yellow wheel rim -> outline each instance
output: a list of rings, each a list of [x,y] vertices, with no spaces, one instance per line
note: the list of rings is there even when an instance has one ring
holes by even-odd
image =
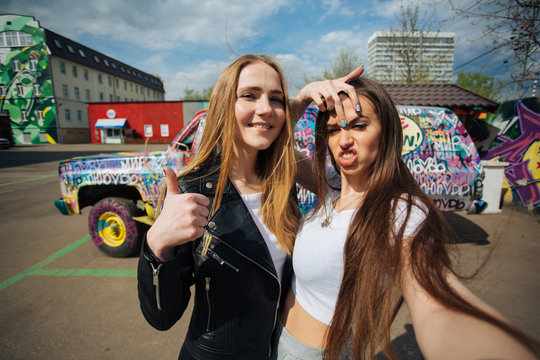
[[[117,247],[123,244],[125,240],[126,236],[126,227],[124,222],[122,218],[116,214],[109,212],[101,214],[98,220],[98,231],[100,236],[103,240],[105,244],[111,247]]]

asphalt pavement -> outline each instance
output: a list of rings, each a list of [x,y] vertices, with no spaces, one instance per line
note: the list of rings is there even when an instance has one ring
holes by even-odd
[[[16,146],[8,150],[0,150],[0,297],[0,359],[176,359],[189,322],[190,310],[170,331],[160,332],[150,327],[141,315],[136,292],[136,257],[120,259],[106,256],[89,241],[87,224],[88,208],[83,211],[83,215],[62,216],[52,204],[60,195],[57,170],[59,160],[75,156],[108,152],[143,151],[144,145],[57,144]],[[464,212],[447,213],[447,218],[461,239],[454,254],[459,273],[469,275],[478,272],[467,284],[472,291],[501,312],[520,329],[540,341],[540,260],[540,217],[512,204],[505,204],[500,214],[479,214],[469,215]],[[392,338],[401,359],[421,359],[407,311],[404,307],[392,327]],[[162,150],[166,144],[150,144],[147,150]]]

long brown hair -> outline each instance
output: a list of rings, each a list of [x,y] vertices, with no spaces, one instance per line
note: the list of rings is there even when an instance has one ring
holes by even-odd
[[[236,92],[240,73],[246,66],[258,62],[264,63],[272,67],[279,76],[284,97],[285,117],[285,122],[279,136],[268,149],[259,151],[255,171],[262,181],[261,212],[263,220],[269,230],[273,232],[283,250],[290,254],[294,244],[298,223],[298,207],[290,193],[295,183],[294,179],[296,169],[295,164],[293,131],[294,125],[291,120],[285,79],[279,66],[271,57],[264,55],[244,55],[233,62],[225,69],[218,79],[211,94],[205,126],[200,146],[195,156],[179,175],[180,177],[201,166],[218,162],[218,168],[219,174],[215,197],[211,211],[211,215],[220,206],[234,155],[234,144],[236,124],[235,117],[235,104],[237,97]]]
[[[531,346],[531,340],[516,329],[470,304],[454,291],[447,281],[448,272],[453,272],[446,245],[454,240],[453,231],[433,202],[420,188],[402,160],[401,155],[403,141],[400,119],[394,104],[382,86],[364,77],[349,83],[355,87],[358,95],[367,99],[373,104],[381,125],[381,134],[378,147],[378,156],[371,168],[368,186],[363,202],[356,212],[349,228],[344,249],[344,273],[333,318],[326,339],[326,355],[329,360],[339,359],[344,344],[353,333],[351,353],[357,359],[375,359],[376,352],[381,349],[391,359],[396,359],[390,340],[390,326],[403,300],[400,287],[403,265],[409,262],[415,279],[426,292],[443,305],[453,310],[470,315],[495,325],[526,345]],[[315,165],[319,174],[318,191],[320,201],[316,209],[324,209],[325,189],[329,185],[324,174],[327,150],[327,136],[326,129],[329,113],[320,112],[316,124]],[[404,231],[414,203],[419,204],[426,217],[415,233],[407,252],[403,251]],[[406,217],[400,228],[395,228],[396,207],[401,199],[407,203]]]

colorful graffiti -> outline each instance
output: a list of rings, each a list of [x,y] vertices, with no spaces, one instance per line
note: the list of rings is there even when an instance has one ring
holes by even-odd
[[[465,128],[454,113],[447,109],[398,106],[403,132],[403,147],[402,158],[424,192],[431,196],[442,211],[468,210],[474,202],[470,199],[472,195],[481,193],[482,184],[480,159],[473,142]],[[315,124],[318,108],[310,106],[295,126],[295,137],[296,147],[305,154],[312,157],[313,153]],[[316,203],[316,196],[298,185],[299,202],[303,211],[309,211]]]
[[[177,172],[188,162],[191,156],[188,152],[182,151],[178,146],[170,146],[164,151],[152,152],[147,154],[135,153],[102,154],[89,157],[76,157],[60,163],[59,170],[59,178],[62,196],[69,208],[71,213],[79,213],[79,192],[86,187],[113,186],[131,186],[137,189],[143,201],[155,208],[162,188],[163,168],[166,164]]]
[[[496,113],[487,117],[483,122],[497,128],[499,132],[495,139],[489,146],[489,150],[481,155],[483,160],[495,160],[510,163],[505,169],[506,187],[510,189],[513,197],[521,206],[534,210],[540,209],[540,188],[539,184],[540,174],[540,99],[536,97],[502,103]]]
[[[432,197],[440,209],[444,211],[467,210],[472,205],[471,196],[479,193],[482,185],[479,175],[483,172],[479,156],[474,143],[463,125],[452,111],[442,108],[397,106],[401,118],[404,140],[402,158],[424,192]]]
[[[49,54],[46,47],[44,31],[33,17],[13,15],[1,15],[0,20],[0,31],[2,35],[3,46],[0,46],[0,86],[2,90],[0,94],[0,109],[9,111],[15,143],[42,143],[49,142],[53,143],[57,141],[56,114],[51,77],[49,66]]]

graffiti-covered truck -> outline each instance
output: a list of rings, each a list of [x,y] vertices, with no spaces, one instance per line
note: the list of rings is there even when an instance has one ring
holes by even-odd
[[[60,212],[65,215],[81,214],[82,208],[91,207],[88,219],[89,232],[93,242],[98,248],[110,256],[125,257],[132,255],[139,249],[145,231],[153,221],[161,190],[164,166],[169,166],[177,172],[191,159],[193,152],[193,142],[198,143],[201,134],[197,130],[197,123],[193,121],[179,133],[165,150],[150,152],[101,154],[92,156],[76,157],[60,162],[59,167],[59,179],[62,197],[55,201],[55,205]],[[197,113],[194,118],[195,121],[201,114]]]
[[[59,166],[59,178],[62,196],[54,203],[63,215],[80,214],[84,207],[91,206],[88,224],[90,234],[95,245],[108,255],[122,257],[131,255],[139,248],[146,228],[153,223],[163,182],[163,168],[166,164],[178,172],[196,152],[204,129],[206,110],[200,110],[164,151],[148,153],[128,153],[104,154],[88,157],[77,157],[61,162]],[[444,108],[398,106],[403,131],[404,143],[402,158],[424,192],[431,196],[439,208],[444,211],[467,210],[473,205],[481,190],[482,168],[477,150],[466,129],[453,112]],[[309,106],[295,126],[295,144],[298,150],[309,156],[313,156],[315,121],[318,111],[317,107]],[[298,185],[298,200],[301,210],[305,213],[316,205],[316,196]]]

